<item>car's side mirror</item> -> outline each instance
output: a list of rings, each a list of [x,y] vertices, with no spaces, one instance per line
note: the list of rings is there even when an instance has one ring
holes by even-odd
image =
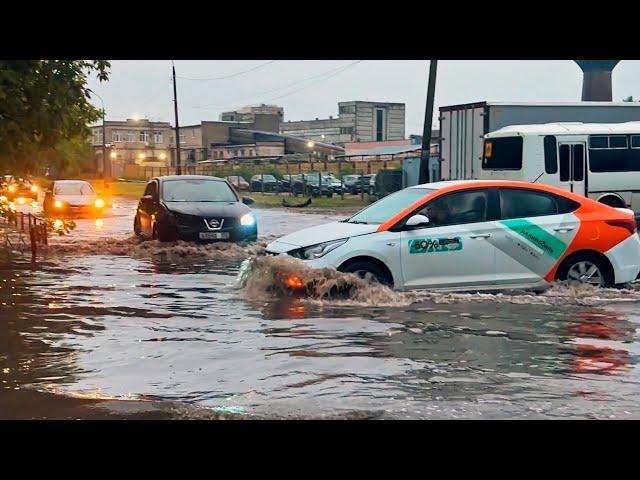
[[[419,214],[413,216],[408,219],[405,225],[409,227],[413,228],[421,226],[426,226],[429,224],[429,220],[426,216]]]
[[[145,195],[140,198],[140,202],[143,204],[149,204],[153,202],[153,196],[151,195]]]
[[[242,203],[246,205],[250,205],[255,203],[255,201],[253,198],[249,197],[242,197]]]

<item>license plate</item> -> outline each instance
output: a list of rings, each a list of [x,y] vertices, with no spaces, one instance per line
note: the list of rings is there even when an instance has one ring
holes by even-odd
[[[199,234],[199,238],[204,240],[205,239],[228,239],[229,237],[229,232],[200,232]]]

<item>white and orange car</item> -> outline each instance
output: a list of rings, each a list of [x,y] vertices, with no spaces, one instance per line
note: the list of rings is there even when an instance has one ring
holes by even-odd
[[[517,181],[491,181],[471,180],[430,183],[404,189],[382,199],[343,221],[305,229],[278,239],[267,246],[268,254],[286,254],[300,259],[311,268],[333,267],[341,271],[373,276],[379,281],[397,289],[428,288],[454,290],[486,290],[546,287],[555,280],[572,280],[602,286],[623,284],[636,280],[640,271],[640,239],[632,210],[614,208],[556,187]]]

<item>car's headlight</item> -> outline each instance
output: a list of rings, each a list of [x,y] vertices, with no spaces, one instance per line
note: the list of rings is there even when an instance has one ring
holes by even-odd
[[[347,242],[348,239],[342,239],[326,242],[302,248],[288,252],[289,255],[301,259],[308,260],[320,258]]]
[[[256,221],[254,215],[250,213],[248,213],[243,215],[240,219],[240,224],[243,226],[250,226],[254,225]]]
[[[104,200],[98,198],[98,199],[95,200],[94,203],[95,208],[100,209],[104,208],[105,204]]]
[[[12,193],[14,193],[16,191],[16,187],[15,185],[11,185],[8,187],[8,191]]]
[[[31,192],[36,193],[38,192],[38,187],[34,185],[32,186],[31,187]]]
[[[60,200],[55,200],[54,203],[54,207],[58,209],[61,209],[64,205],[64,203]]]

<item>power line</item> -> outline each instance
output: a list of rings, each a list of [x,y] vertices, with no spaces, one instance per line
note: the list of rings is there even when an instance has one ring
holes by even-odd
[[[298,89],[288,93],[271,99],[269,101],[280,99],[292,95],[308,88],[318,83],[320,82],[313,82]],[[320,81],[328,80],[328,79],[340,74],[341,73],[356,65],[357,64],[363,62],[360,60],[351,63],[344,67],[340,70],[327,77],[320,79]]]
[[[259,92],[255,92],[245,97],[240,98],[233,101],[235,103],[255,98],[257,96],[266,94],[286,89],[292,86],[322,77],[335,71],[343,69],[343,65],[332,68],[318,74],[298,80],[282,86]],[[208,105],[188,107],[194,109],[201,109],[224,108],[230,106],[231,103],[225,105],[207,104]]]
[[[245,70],[231,74],[218,77],[204,78],[198,78],[178,76],[176,77],[181,79],[195,81],[213,81],[227,79],[236,77],[256,70],[263,67],[276,62],[276,60],[273,60],[266,62],[253,67],[247,70]]]

